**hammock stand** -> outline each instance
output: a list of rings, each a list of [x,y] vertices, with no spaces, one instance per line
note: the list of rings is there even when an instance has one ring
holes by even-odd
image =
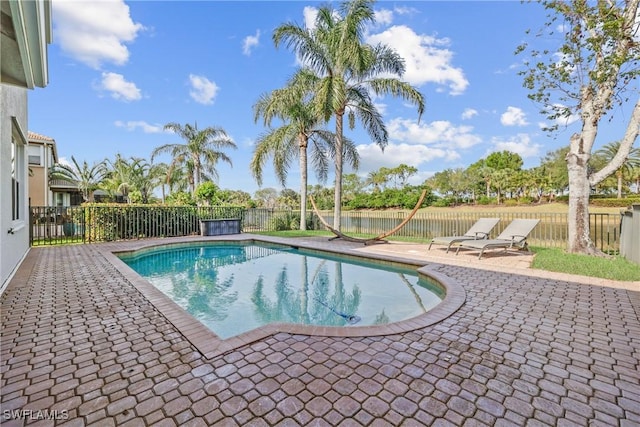
[[[360,243],[367,245],[382,243],[389,243],[385,238],[397,232],[407,224],[417,212],[427,194],[426,188],[422,193],[418,201],[413,209],[407,217],[402,222],[392,229],[377,236],[372,238],[360,238],[348,236],[337,230],[328,224],[320,214],[318,209],[312,196],[308,196],[314,211],[325,228],[326,228],[336,236],[329,239],[330,240],[340,239],[351,242]]]

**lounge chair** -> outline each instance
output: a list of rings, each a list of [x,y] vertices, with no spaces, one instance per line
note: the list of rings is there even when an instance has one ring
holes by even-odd
[[[447,245],[446,254],[453,244],[468,240],[487,239],[491,231],[501,219],[497,218],[479,218],[476,222],[465,234],[458,236],[446,236],[433,238],[430,243],[428,249],[429,251],[433,244]]]
[[[539,222],[539,219],[514,219],[495,239],[481,240],[466,240],[461,242],[457,249],[456,256],[461,248],[481,251],[477,259],[481,258],[485,250],[490,249],[500,249],[507,250],[513,248],[524,249],[528,249],[526,239],[531,232]]]

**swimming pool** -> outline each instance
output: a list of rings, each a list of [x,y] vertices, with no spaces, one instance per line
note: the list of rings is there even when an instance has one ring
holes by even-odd
[[[122,261],[224,340],[271,323],[286,323],[343,327],[348,328],[363,326],[390,324],[424,314],[441,302],[444,297],[443,286],[418,273],[415,269],[390,263],[382,263],[277,245],[252,242],[199,242],[194,244],[157,247],[119,255]]]

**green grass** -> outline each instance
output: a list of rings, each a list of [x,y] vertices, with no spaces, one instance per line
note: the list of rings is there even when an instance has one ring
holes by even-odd
[[[557,248],[551,248],[531,247],[532,251],[536,254],[531,268],[549,271],[566,273],[622,281],[636,281],[640,280],[640,265],[631,262],[620,256],[615,256],[608,258],[602,258],[584,255],[566,253],[564,250]]]
[[[601,258],[584,255],[570,254],[558,248],[531,247],[532,251],[536,253],[532,266],[535,269],[594,277],[622,281],[640,281],[640,266],[628,261],[619,255],[607,258]],[[293,238],[319,236],[334,236],[329,231],[315,230],[303,231],[297,230],[266,232],[256,232],[255,234]],[[387,238],[391,240],[418,243],[427,243],[424,239],[394,237]],[[375,237],[372,235],[350,235],[354,237]]]

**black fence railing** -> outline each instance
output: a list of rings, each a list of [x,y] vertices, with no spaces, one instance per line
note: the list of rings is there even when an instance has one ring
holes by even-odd
[[[134,206],[130,205],[118,206],[106,205],[102,206],[53,207],[30,207],[31,219],[30,236],[31,246],[48,245],[67,243],[85,243],[159,237],[174,237],[200,234],[200,220],[231,218],[243,220],[245,208],[237,207],[146,206]]]
[[[241,232],[275,231],[297,229],[300,222],[300,212],[294,209],[246,209],[238,207],[218,207],[103,205],[92,205],[79,207],[31,207],[31,242],[32,246],[66,243],[75,243],[109,241],[155,237],[168,237],[200,234],[200,220],[237,218],[241,220]],[[566,248],[568,236],[568,215],[564,213],[521,213],[504,211],[500,213],[472,212],[418,212],[395,236],[423,239],[465,232],[479,217],[501,217],[500,222],[493,232],[498,233],[515,218],[537,218],[541,221],[529,237],[530,245]],[[345,211],[342,216],[342,231],[346,233],[372,235],[380,234],[393,228],[404,220],[409,211]],[[591,237],[597,247],[606,252],[615,253],[619,251],[621,215],[616,214],[599,213],[590,215]],[[308,213],[306,222],[308,230],[323,229],[316,214]],[[321,215],[331,224],[332,212],[322,211]]]

